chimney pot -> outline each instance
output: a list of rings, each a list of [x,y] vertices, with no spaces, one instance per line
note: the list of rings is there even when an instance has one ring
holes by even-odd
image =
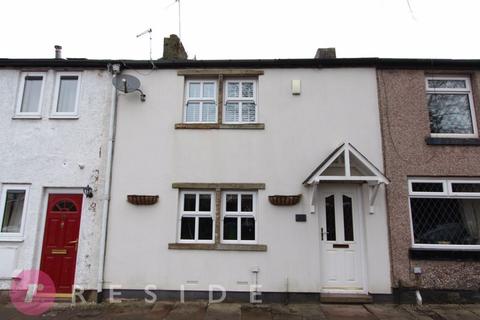
[[[164,38],[164,43],[163,58],[161,59],[170,60],[187,60],[188,56],[179,37],[175,34],[171,34],[169,38]]]
[[[62,46],[58,45],[56,45],[54,46],[55,50],[55,59],[62,59]]]
[[[318,48],[316,53],[315,55],[315,59],[336,59],[336,51],[334,47],[330,47],[332,48]]]

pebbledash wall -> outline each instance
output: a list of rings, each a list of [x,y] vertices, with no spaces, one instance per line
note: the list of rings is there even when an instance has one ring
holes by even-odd
[[[427,76],[459,76],[469,78],[471,83],[476,116],[475,122],[479,125],[480,81],[480,71],[463,67],[459,61],[456,69],[452,67],[445,69],[439,67],[428,69],[417,68],[413,69],[378,69],[378,80],[386,175],[391,181],[387,189],[392,267],[392,286],[399,289],[420,287],[425,289],[478,290],[480,283],[480,262],[475,258],[476,252],[451,249],[449,258],[446,251],[431,251],[436,258],[422,257],[410,258],[412,243],[411,218],[409,204],[408,177],[480,178],[480,150],[478,146],[478,139],[445,142],[453,145],[427,143],[426,138],[430,137],[430,122],[427,104],[425,80]],[[422,273],[418,281],[413,272],[413,267],[420,267]]]
[[[43,240],[47,198],[49,192],[67,192],[82,193],[82,188],[89,185],[93,188],[93,198],[83,198],[75,283],[87,290],[96,290],[99,259],[99,252],[102,218],[103,191],[107,153],[106,145],[112,96],[111,75],[107,72],[105,63],[105,70],[92,70],[53,68],[44,68],[21,67],[0,69],[0,142],[2,151],[0,155],[0,187],[10,184],[22,183],[30,186],[29,196],[25,203],[27,207],[24,232],[21,241],[0,241],[0,289],[9,289],[13,275],[25,270],[39,268]],[[81,80],[77,119],[54,119],[50,117],[53,105],[55,76],[57,72],[67,70],[81,73]],[[38,72],[46,72],[43,100],[41,104],[41,116],[35,119],[20,119],[14,118],[21,80],[21,71]],[[67,60],[56,60],[61,64],[69,65]]]
[[[258,280],[263,292],[320,292],[320,246],[319,213],[310,213],[309,189],[301,185],[305,178],[341,143],[349,142],[361,151],[378,169],[383,170],[383,161],[375,68],[264,68],[264,74],[258,77],[258,122],[265,125],[264,130],[228,129],[176,129],[174,124],[182,122],[183,116],[185,77],[177,74],[176,69],[146,71],[125,70],[140,79],[148,100],[142,103],[136,93],[119,96],[117,134],[113,171],[111,206],[109,217],[104,289],[113,286],[125,292],[144,289],[148,285],[153,285],[159,290],[180,290],[183,284],[186,290],[207,291],[210,284],[222,285],[228,291],[249,292],[249,285],[255,284],[255,275],[252,270],[258,268]],[[268,246],[265,252],[169,249],[169,244],[177,242],[179,217],[179,190],[171,187],[177,182],[204,183],[265,183],[265,190],[258,190],[257,211],[258,243]],[[387,294],[391,292],[386,206],[384,187],[380,187],[373,215],[364,210],[366,251],[367,286],[370,293]],[[299,205],[288,207],[272,206],[267,197],[275,194],[303,194]],[[159,202],[151,206],[135,206],[126,201],[129,194],[159,195]],[[294,79],[301,80],[301,96],[292,95],[290,82]],[[307,222],[295,222],[295,214],[307,214]]]

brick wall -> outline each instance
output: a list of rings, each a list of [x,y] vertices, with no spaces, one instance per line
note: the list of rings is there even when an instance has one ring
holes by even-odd
[[[445,72],[426,70],[377,70],[380,112],[384,151],[385,171],[391,182],[387,189],[387,200],[389,221],[393,287],[414,286],[416,282],[412,271],[413,265],[422,267],[422,287],[438,289],[478,289],[480,285],[480,262],[466,261],[454,261],[410,260],[409,249],[412,243],[407,180],[407,176],[459,176],[480,177],[480,146],[451,146],[427,145],[424,139],[430,135],[429,120],[425,88],[425,75],[433,73],[468,75],[471,77],[477,121],[479,114],[480,72],[465,71]]]

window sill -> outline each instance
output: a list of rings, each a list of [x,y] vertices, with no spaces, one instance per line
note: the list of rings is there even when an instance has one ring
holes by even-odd
[[[40,115],[15,115],[11,118],[17,120],[19,119],[22,120],[41,120],[42,118],[42,116]]]
[[[206,250],[229,251],[244,251],[259,252],[263,252],[267,251],[267,246],[258,244],[211,244],[189,243],[168,243],[168,249],[173,250]]]
[[[265,130],[265,124],[261,123],[254,123],[232,124],[228,124],[208,123],[175,123],[175,129],[235,129],[258,130]]]
[[[412,260],[431,260],[450,261],[454,260],[459,261],[480,261],[480,249],[454,249],[456,248],[449,249],[415,248],[410,248],[409,255]]]
[[[74,120],[79,119],[79,116],[77,115],[52,115],[48,118],[54,120]]]
[[[431,137],[427,137],[425,140],[427,145],[435,145],[466,146],[480,146],[480,139],[478,138],[449,138]]]
[[[17,237],[10,237],[0,236],[0,242],[22,242],[24,241],[24,237],[21,236]]]

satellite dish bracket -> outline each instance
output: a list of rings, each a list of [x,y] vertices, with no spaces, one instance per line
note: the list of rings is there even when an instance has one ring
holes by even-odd
[[[140,94],[140,98],[141,102],[145,102],[146,100],[146,95],[141,91],[143,90],[137,89],[134,91],[138,91]]]

